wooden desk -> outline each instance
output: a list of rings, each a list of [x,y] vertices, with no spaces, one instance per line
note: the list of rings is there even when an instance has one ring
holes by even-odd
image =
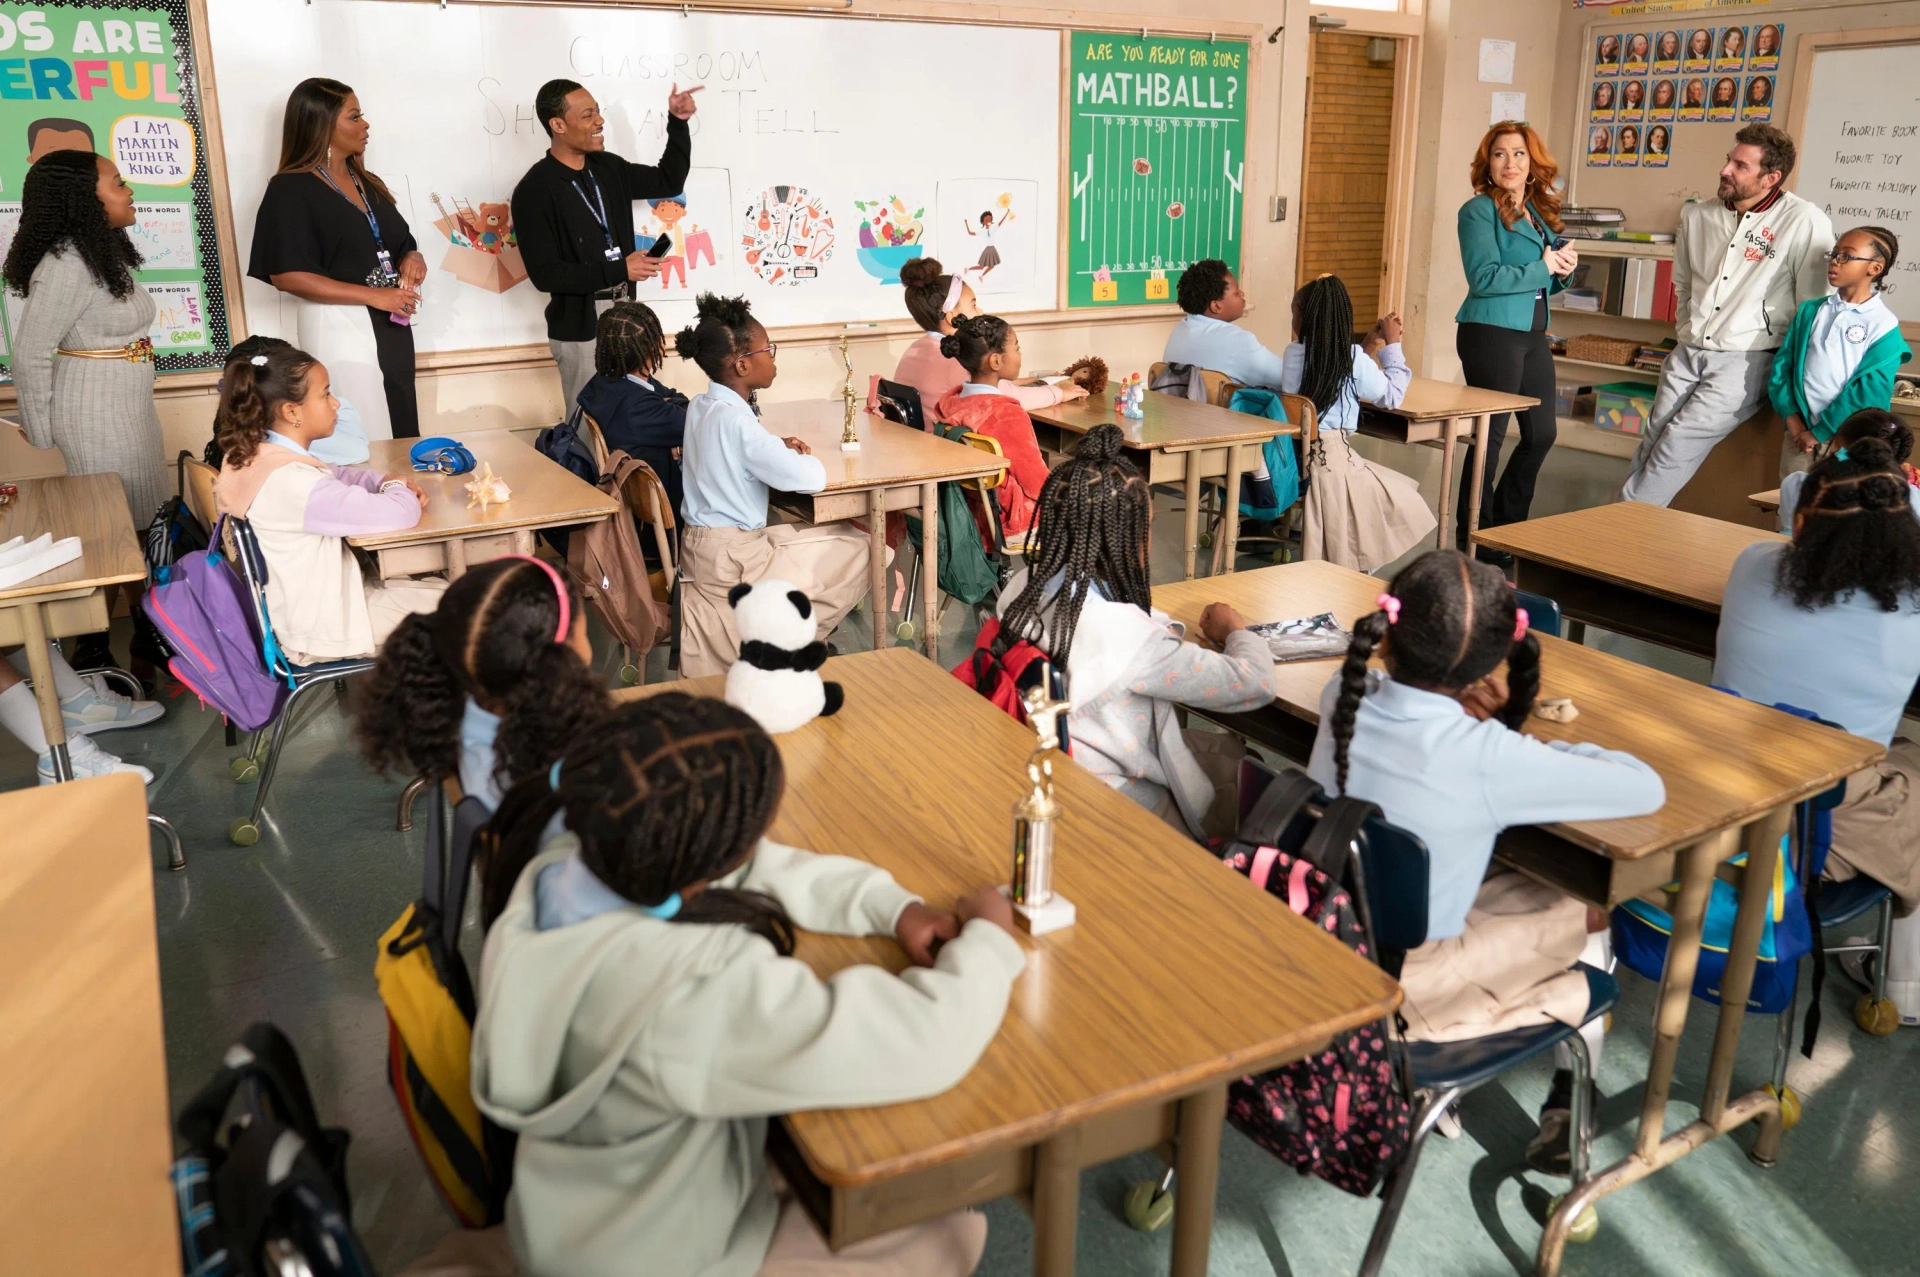
[[[9,831],[0,864],[0,1054],[0,1155],[9,1188],[0,1197],[0,1226],[8,1237],[8,1272],[178,1277],[181,1266],[175,1203],[169,1176],[172,1148],[156,930],[143,789],[136,776],[116,775],[0,794],[0,824]],[[107,476],[124,514],[126,502],[118,478]]]
[[[1486,530],[1475,535],[1475,543],[1515,555],[1519,588],[1553,597],[1567,617],[1706,657],[1713,657],[1722,597],[1735,558],[1751,544],[1786,539],[1771,531],[1642,503],[1621,502]]]
[[[1224,478],[1226,489],[1225,510],[1238,510],[1241,474],[1252,467],[1259,447],[1273,437],[1298,435],[1300,427],[1162,393],[1149,391],[1144,398],[1142,419],[1129,419],[1116,414],[1109,395],[1071,401],[1030,412],[1041,448],[1055,454],[1070,454],[1078,447],[1078,437],[1102,423],[1120,426],[1132,461],[1153,484],[1183,482],[1185,492],[1184,576],[1191,580],[1196,573],[1201,487],[1204,478]],[[1223,519],[1224,562],[1232,569],[1238,536],[1238,518]]]
[[[1453,507],[1456,440],[1471,436],[1475,459],[1471,475],[1467,475],[1470,531],[1479,527],[1488,453],[1487,445],[1491,416],[1535,407],[1538,399],[1417,377],[1412,380],[1400,405],[1391,410],[1363,404],[1359,434],[1400,443],[1439,446],[1444,459],[1437,501],[1439,529],[1436,543],[1440,548],[1452,545],[1457,522]]]
[[[922,583],[925,651],[937,662],[940,631],[938,565],[938,483],[972,479],[1000,472],[1008,463],[986,452],[856,410],[855,428],[862,445],[858,452],[840,450],[845,408],[841,401],[809,400],[764,405],[763,424],[776,435],[802,438],[822,461],[828,475],[826,488],[815,494],[776,493],[773,499],[779,507],[812,524],[866,519],[870,541],[870,598],[875,651],[889,647],[885,528],[888,511],[919,510],[924,531]]]
[[[67,475],[67,467],[63,453],[57,448],[37,449],[30,444],[20,426],[15,422],[0,418],[0,481],[15,482],[24,479]]]
[[[1568,1229],[1585,1207],[1748,1121],[1760,1120],[1761,1131],[1750,1157],[1765,1166],[1776,1158],[1782,1130],[1777,1099],[1761,1089],[1730,1100],[1728,1094],[1780,839],[1788,827],[1792,806],[1884,756],[1877,744],[1559,639],[1542,636],[1542,695],[1572,697],[1580,716],[1571,725],[1530,718],[1526,731],[1544,740],[1588,741],[1632,753],[1660,773],[1668,798],[1661,811],[1640,817],[1510,829],[1496,847],[1498,858],[1533,877],[1605,908],[1677,878],[1682,887],[1673,907],[1675,926],[1655,1015],[1655,1041],[1634,1153],[1569,1194],[1541,1240],[1537,1271],[1550,1277],[1557,1272]],[[1330,610],[1344,626],[1374,609],[1381,581],[1323,562],[1306,562],[1156,588],[1154,603],[1197,634],[1200,609],[1217,598],[1255,621],[1286,619]],[[1663,1139],[1665,1108],[1699,954],[1701,921],[1716,871],[1740,884],[1740,904],[1725,979],[1728,1004],[1719,1013],[1700,1120]],[[1296,758],[1304,758],[1316,728],[1321,691],[1340,666],[1337,658],[1278,666],[1279,698],[1269,709],[1219,719]],[[1723,863],[1744,850],[1750,873]]]
[[[1776,513],[1780,507],[1780,489],[1776,489],[1750,494],[1748,500],[1760,510],[1765,513]]]
[[[1035,1273],[1058,1277],[1073,1273],[1079,1170],[1138,1150],[1171,1148],[1179,1177],[1172,1270],[1183,1277],[1205,1274],[1226,1085],[1235,1078],[1313,1053],[1338,1032],[1379,1019],[1398,1003],[1398,988],[1383,972],[1327,937],[1093,776],[1069,763],[1056,777],[1066,813],[1059,827],[1055,885],[1079,910],[1074,928],[1023,943],[1030,955],[996,1039],[960,1085],[934,1098],[886,1107],[791,1114],[772,1143],[815,1220],[835,1248],[949,1211],[1011,1195],[1030,1202],[1035,1218]],[[898,649],[831,659],[822,673],[846,686],[842,711],[778,738],[787,769],[787,791],[771,836],[804,847],[850,855],[881,865],[937,907],[1010,873],[1010,810],[1025,788],[1023,765],[1034,735],[943,671],[910,651]],[[892,941],[803,935],[798,954],[824,975],[860,961],[900,969],[904,958]],[[719,695],[718,677],[618,691],[619,699],[677,690]]]
[[[538,530],[597,522],[621,510],[621,503],[551,461],[508,430],[463,432],[449,436],[468,446],[479,466],[490,464],[511,490],[511,500],[485,510],[467,509],[470,474],[452,476],[413,472],[409,451],[417,439],[372,440],[366,467],[413,478],[429,493],[430,502],[417,525],[404,531],[347,538],[350,544],[375,552],[383,579],[445,571],[449,579],[457,579],[470,564],[510,555],[532,555]]]
[[[53,752],[56,775],[65,781],[72,778],[64,723],[48,657],[47,640],[107,630],[109,618],[105,589],[109,585],[145,582],[148,569],[133,529],[120,477],[110,473],[20,480],[16,499],[0,508],[0,543],[21,535],[30,541],[45,533],[57,540],[77,536],[83,545],[80,559],[0,591],[0,646],[25,645],[45,734]]]

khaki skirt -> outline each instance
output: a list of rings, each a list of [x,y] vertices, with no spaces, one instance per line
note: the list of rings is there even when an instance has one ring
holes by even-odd
[[[1322,559],[1367,573],[1390,563],[1431,536],[1437,527],[1437,518],[1421,496],[1416,479],[1363,458],[1353,450],[1346,431],[1323,430],[1309,466],[1310,484],[1304,510],[1303,551],[1307,559]]]

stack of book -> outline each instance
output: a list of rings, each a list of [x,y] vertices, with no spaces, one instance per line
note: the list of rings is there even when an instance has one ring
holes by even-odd
[[[1637,352],[1632,365],[1635,369],[1658,374],[1663,371],[1664,364],[1673,347],[1669,345],[1642,345]]]
[[[1599,237],[1597,233],[1619,228],[1624,224],[1625,216],[1622,209],[1610,207],[1584,207],[1568,205],[1561,209],[1561,220],[1569,236]]]

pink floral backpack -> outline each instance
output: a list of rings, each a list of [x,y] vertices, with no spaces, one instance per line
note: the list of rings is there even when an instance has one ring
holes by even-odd
[[[1264,1074],[1243,1077],[1229,1087],[1228,1120],[1245,1135],[1288,1164],[1358,1196],[1370,1196],[1409,1148],[1411,1127],[1410,1085],[1391,1049],[1393,1027],[1384,1020],[1335,1037],[1323,1051]],[[1379,960],[1366,919],[1346,885],[1360,873],[1352,846],[1367,818],[1379,812],[1373,805],[1346,798],[1331,800],[1315,821],[1306,806],[1317,797],[1317,787],[1304,774],[1288,771],[1273,778],[1222,855],[1223,862],[1370,961]]]

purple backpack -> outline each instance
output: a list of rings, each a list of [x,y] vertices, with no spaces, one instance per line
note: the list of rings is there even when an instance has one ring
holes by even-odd
[[[289,692],[287,681],[274,677],[267,666],[263,639],[250,589],[218,552],[221,529],[216,525],[209,551],[189,553],[172,565],[165,582],[148,591],[142,603],[147,616],[157,626],[172,654],[167,666],[176,679],[241,730],[255,731],[274,720]]]
[[[1244,1077],[1229,1086],[1228,1121],[1256,1143],[1303,1174],[1311,1174],[1355,1195],[1371,1196],[1410,1144],[1411,1110],[1405,1079],[1391,1053],[1386,1020],[1336,1036],[1322,1052],[1260,1075]],[[1335,829],[1358,828],[1365,810],[1347,813],[1353,820],[1342,820],[1332,807],[1352,800],[1331,802],[1297,856],[1264,843],[1283,839],[1313,785],[1301,776],[1298,788],[1277,776],[1222,857],[1225,864],[1287,903],[1288,907],[1371,961],[1376,955],[1365,924],[1349,892],[1314,863],[1333,863],[1324,852],[1345,854],[1350,842]]]

